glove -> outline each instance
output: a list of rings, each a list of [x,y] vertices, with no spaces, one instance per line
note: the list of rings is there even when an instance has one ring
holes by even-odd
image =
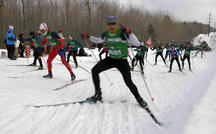
[[[120,30],[124,33],[128,35],[131,33],[130,29],[126,27],[121,25],[121,26]]]
[[[85,39],[88,39],[89,37],[90,36],[85,33],[81,33],[81,37]]]

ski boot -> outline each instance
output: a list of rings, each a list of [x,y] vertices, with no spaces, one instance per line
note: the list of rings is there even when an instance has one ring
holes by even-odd
[[[49,72],[47,75],[43,76],[45,78],[53,78],[52,72]]]
[[[141,71],[141,74],[144,75],[144,73],[145,72]]]
[[[39,70],[43,70],[43,66],[41,66],[37,69]]]
[[[75,64],[75,68],[78,68],[78,64]]]
[[[144,101],[141,97],[137,99],[138,104],[139,103],[142,108],[147,108],[148,105],[146,101]]]
[[[35,66],[37,65],[33,63],[28,66]]]
[[[171,70],[170,70],[167,72],[171,73]]]
[[[96,103],[98,101],[102,102],[100,101],[102,101],[101,93],[95,93],[95,95],[91,97],[87,98],[88,103],[89,102]]]
[[[182,69],[179,69],[180,72],[182,72]]]
[[[76,77],[74,73],[71,73],[71,81],[73,81],[77,78]]]

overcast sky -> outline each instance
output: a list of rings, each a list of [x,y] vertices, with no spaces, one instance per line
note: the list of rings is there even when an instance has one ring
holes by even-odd
[[[216,0],[120,0],[121,2],[122,3],[127,6],[129,3],[133,5],[142,9],[142,8],[149,11],[153,11],[152,12],[158,9],[161,9],[168,12],[174,16],[176,18],[185,21],[183,20],[190,21],[194,21],[201,22],[207,24],[208,22],[209,13],[211,10],[212,14],[212,22],[211,20],[212,25],[210,26],[214,26],[214,22],[216,26]]]

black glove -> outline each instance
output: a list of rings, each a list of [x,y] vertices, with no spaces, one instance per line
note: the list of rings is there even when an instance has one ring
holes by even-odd
[[[131,33],[130,29],[122,25],[120,25],[120,30],[124,33],[128,35]]]

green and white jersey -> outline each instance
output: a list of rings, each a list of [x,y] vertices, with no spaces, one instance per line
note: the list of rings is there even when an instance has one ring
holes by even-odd
[[[106,33],[105,31],[105,38],[106,46],[108,50],[109,55],[111,58],[118,59],[126,58],[127,56],[127,43],[125,39],[124,41],[121,37],[122,32],[119,29],[118,32],[115,34],[111,34],[107,31]]]
[[[60,46],[61,43],[56,39],[52,38],[51,33],[50,31],[45,37],[48,41],[51,46],[54,47],[56,46]]]
[[[90,35],[89,40],[95,43],[104,43],[108,50],[109,56],[110,57],[114,59],[126,59],[127,57],[127,50],[128,46],[140,46],[141,44],[137,38],[133,33],[131,33],[128,35],[124,34],[121,30],[117,30],[117,33],[113,34],[109,33],[108,31],[104,32],[100,38],[95,37],[91,36]]]

